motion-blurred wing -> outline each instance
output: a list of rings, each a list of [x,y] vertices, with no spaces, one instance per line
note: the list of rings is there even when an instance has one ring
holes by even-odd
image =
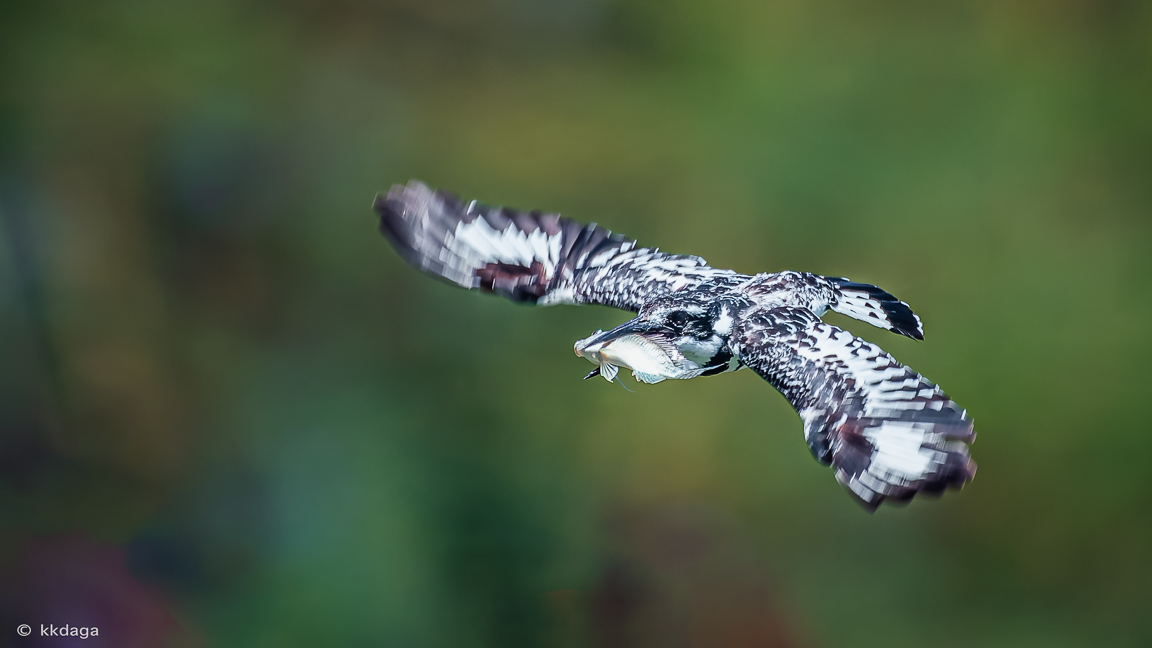
[[[802,417],[807,444],[818,461],[834,466],[836,477],[866,508],[873,509],[886,499],[903,502],[919,492],[940,492],[949,487],[960,487],[974,476],[976,469],[966,446],[976,437],[966,413],[932,383],[901,364],[878,347],[818,319],[811,311],[803,308],[782,307],[754,310],[737,322],[731,343],[739,359],[780,391]]]
[[[500,207],[488,207],[474,201],[465,205],[449,193],[433,190],[416,180],[405,186],[395,185],[386,196],[378,195],[373,206],[381,218],[381,230],[408,263],[432,275],[469,289],[479,288],[517,301],[542,305],[561,304],[601,304],[634,311],[650,299],[718,277],[742,277],[733,271],[712,269],[700,257],[666,254],[654,249],[636,247],[635,241],[593,224],[583,225],[554,214],[520,212]]]

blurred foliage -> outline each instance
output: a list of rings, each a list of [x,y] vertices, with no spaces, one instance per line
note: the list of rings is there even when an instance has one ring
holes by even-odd
[[[915,3],[590,0],[183,2],[15,0],[0,4],[0,541],[3,640],[19,622],[101,625],[104,645],[212,646],[762,646],[1115,646],[1152,644],[1152,433],[1148,421],[1152,263],[1152,14],[1148,3],[1082,0]],[[604,308],[531,309],[449,288],[405,267],[374,229],[373,194],[413,177],[489,203],[554,210],[740,271],[806,270],[880,284],[911,303],[925,320],[928,341],[920,344],[832,316],[943,385],[976,419],[979,476],[964,492],[865,515],[809,456],[794,412],[751,372],[627,391],[580,378],[590,367],[569,352],[571,342],[627,318]]]

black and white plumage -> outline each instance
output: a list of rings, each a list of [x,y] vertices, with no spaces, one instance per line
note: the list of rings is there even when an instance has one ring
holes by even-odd
[[[779,390],[800,414],[808,447],[820,462],[833,466],[837,480],[870,511],[884,501],[907,501],[919,492],[935,493],[965,484],[976,472],[967,448],[976,436],[966,412],[934,385],[872,344],[819,319],[829,309],[915,339],[924,339],[921,322],[908,305],[875,286],[798,271],[749,275],[711,267],[700,257],[666,254],[593,224],[583,225],[558,215],[465,203],[414,180],[377,197],[375,204],[383,232],[407,262],[434,276],[466,288],[476,288],[531,304],[601,304],[639,313],[634,320],[576,342],[575,352],[598,366],[588,377],[616,378],[619,367],[631,368],[636,379],[649,383],[725,373],[747,366]]]

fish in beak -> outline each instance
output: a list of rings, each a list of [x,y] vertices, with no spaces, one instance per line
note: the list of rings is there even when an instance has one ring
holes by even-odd
[[[631,369],[638,381],[652,384],[671,378],[679,378],[685,372],[682,366],[686,361],[675,347],[658,334],[654,334],[644,322],[633,320],[607,332],[598,331],[588,338],[576,342],[574,349],[576,355],[587,359],[599,367],[584,378],[600,375],[610,382],[616,378],[619,367]]]

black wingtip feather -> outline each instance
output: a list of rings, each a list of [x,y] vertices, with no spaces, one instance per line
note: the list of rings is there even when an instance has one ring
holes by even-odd
[[[880,303],[891,323],[895,331],[913,339],[922,341],[925,337],[919,322],[910,307],[885,292],[884,295],[892,299],[879,299]]]

